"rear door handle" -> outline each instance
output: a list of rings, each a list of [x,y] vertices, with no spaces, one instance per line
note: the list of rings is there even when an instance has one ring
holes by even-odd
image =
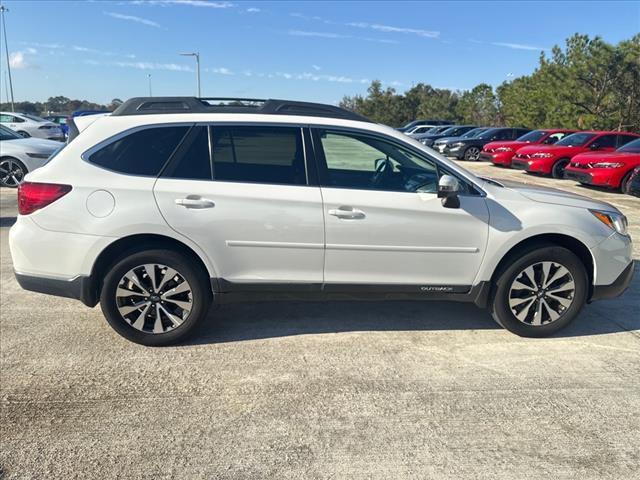
[[[203,209],[215,207],[215,203],[211,200],[195,195],[190,195],[185,198],[180,198],[175,200],[175,204],[189,209]]]
[[[366,215],[363,211],[349,206],[341,206],[336,209],[329,209],[328,214],[336,217],[342,219],[364,219]]]

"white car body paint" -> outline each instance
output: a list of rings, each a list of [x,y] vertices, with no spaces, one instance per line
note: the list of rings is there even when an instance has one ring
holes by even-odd
[[[56,140],[64,140],[64,134],[60,126],[50,121],[36,117],[37,121],[23,114],[11,112],[0,112],[0,123],[10,129],[16,132],[24,132],[32,137],[37,138]]]
[[[23,274],[69,279],[90,274],[97,257],[107,246],[121,238],[141,234],[155,234],[172,238],[191,248],[202,260],[211,278],[220,278],[237,283],[411,284],[467,286],[490,280],[500,260],[519,242],[540,234],[561,234],[577,239],[590,250],[594,263],[594,285],[608,285],[631,263],[630,237],[613,232],[592,216],[589,208],[619,213],[613,206],[587,198],[524,186],[498,186],[479,178],[415,140],[391,128],[378,124],[333,118],[275,115],[216,113],[189,113],[136,116],[91,116],[77,119],[82,133],[46,165],[28,174],[26,181],[70,184],[73,190],[49,206],[27,216],[19,216],[9,235],[15,271]],[[167,124],[193,124],[204,123],[338,127],[378,134],[416,149],[458,177],[482,190],[482,196],[462,196],[460,209],[444,208],[434,194],[367,191],[306,186],[288,186],[141,177],[122,174],[100,168],[82,159],[85,152],[117,135],[140,126]],[[86,207],[88,198],[98,190],[106,190],[114,199],[111,213],[96,217]],[[190,196],[211,200],[216,206],[202,209],[187,209],[178,202]],[[335,217],[329,212],[346,206],[363,211],[364,218],[346,219]]]

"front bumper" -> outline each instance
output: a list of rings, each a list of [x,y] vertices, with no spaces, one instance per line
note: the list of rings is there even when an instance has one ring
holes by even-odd
[[[635,267],[633,260],[622,272],[614,282],[608,285],[598,285],[594,286],[592,294],[588,302],[590,302],[597,300],[613,298],[620,296],[629,286],[634,275]]]
[[[514,169],[520,170],[529,171],[529,166],[528,161],[524,160],[513,159],[511,163],[511,168]]]
[[[580,183],[585,184],[593,184],[593,180],[592,175],[586,172],[570,169],[566,168],[564,174],[564,178],[571,180],[574,180]]]

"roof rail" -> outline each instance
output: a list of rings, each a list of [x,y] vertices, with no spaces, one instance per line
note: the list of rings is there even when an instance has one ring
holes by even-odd
[[[308,116],[336,118],[367,122],[372,122],[368,118],[342,108],[330,105],[315,103],[284,100],[243,98],[213,97],[204,98],[190,97],[135,97],[124,102],[110,115],[115,116],[122,116],[154,114],[199,113],[235,113]]]

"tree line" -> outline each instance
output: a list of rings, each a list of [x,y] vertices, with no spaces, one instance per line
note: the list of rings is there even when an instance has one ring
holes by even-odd
[[[640,132],[640,33],[614,46],[597,37],[591,38],[587,35],[576,34],[566,40],[565,49],[555,46],[549,54],[541,53],[538,66],[533,73],[503,83],[494,89],[490,84],[482,83],[467,91],[455,91],[436,88],[421,82],[402,94],[391,88],[383,88],[381,82],[373,80],[365,95],[345,96],[339,105],[384,124],[400,126],[415,119],[426,118],[449,120],[466,124],[547,128],[559,127],[581,129],[602,129],[625,130]]]
[[[22,101],[13,103],[16,112],[45,116],[52,114],[59,114],[68,115],[77,110],[113,110],[122,103],[122,100],[115,98],[108,104],[100,104],[84,100],[73,100],[63,96],[50,97],[46,102],[40,102]],[[0,103],[0,111],[11,111],[11,103]]]
[[[436,88],[424,83],[419,83],[403,93],[399,93],[393,88],[384,88],[377,79],[370,84],[366,95],[345,96],[339,105],[385,124],[399,127],[414,119],[431,118],[480,125],[504,125],[534,128],[617,129],[640,132],[640,34],[612,46],[598,37],[591,38],[587,35],[576,34],[566,40],[565,48],[555,46],[549,54],[541,53],[538,66],[533,73],[503,83],[494,89],[490,84],[482,83],[469,90],[463,91]],[[43,115],[51,113],[68,114],[76,110],[114,110],[122,101],[116,98],[106,105],[56,95],[45,102],[16,102],[15,111]],[[0,109],[8,112],[10,105],[2,102]]]

